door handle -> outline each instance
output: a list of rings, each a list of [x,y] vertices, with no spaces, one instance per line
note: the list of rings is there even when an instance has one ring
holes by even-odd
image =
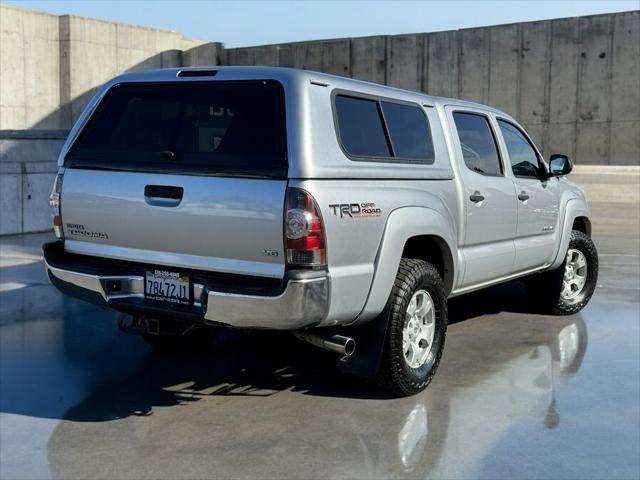
[[[175,200],[181,200],[183,196],[184,191],[183,187],[168,186],[160,185],[146,185],[144,191],[145,197],[155,198],[159,198]]]
[[[482,202],[485,198],[479,191],[475,191],[469,198],[472,202],[477,203],[478,203]]]
[[[524,202],[531,198],[530,197],[525,191],[523,191],[518,195],[518,199],[523,202]]]
[[[183,187],[156,185],[146,185],[144,191],[144,200],[149,205],[157,207],[178,207],[182,200],[184,191]]]

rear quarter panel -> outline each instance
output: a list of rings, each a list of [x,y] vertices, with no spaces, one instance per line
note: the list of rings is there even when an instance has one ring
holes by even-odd
[[[455,187],[452,180],[364,180],[292,180],[289,185],[306,190],[313,195],[321,211],[326,231],[328,268],[331,280],[331,295],[330,310],[324,325],[347,324],[353,322],[362,313],[370,294],[375,271],[380,260],[380,247],[392,212],[412,207],[415,215],[401,220],[405,223],[394,227],[409,234],[416,231],[415,224],[425,224],[428,211],[436,211],[454,231],[457,221],[456,200]],[[404,246],[404,241],[398,241],[392,249],[400,255]],[[390,285],[388,291],[380,294],[384,297],[377,305],[384,304],[390,291]],[[434,233],[425,228],[420,230],[420,234]],[[367,315],[367,319],[380,312],[374,310]],[[391,284],[395,275],[394,271],[391,276]],[[361,214],[356,213],[359,207]],[[361,212],[370,209],[369,213]]]

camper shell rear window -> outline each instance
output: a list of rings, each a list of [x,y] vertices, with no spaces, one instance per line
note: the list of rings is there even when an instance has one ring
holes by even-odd
[[[278,81],[210,82],[152,83],[129,83],[115,86],[108,91],[67,155],[65,165],[73,167],[101,168],[122,170],[208,174],[227,174],[287,177],[287,152],[284,89]]]

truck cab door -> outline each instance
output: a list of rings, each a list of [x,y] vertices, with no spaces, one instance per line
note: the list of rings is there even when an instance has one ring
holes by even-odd
[[[547,265],[556,251],[560,194],[560,186],[557,180],[546,175],[547,170],[534,144],[520,127],[507,119],[498,118],[497,121],[500,131],[504,154],[512,173],[517,195],[518,222],[515,243],[516,252],[514,270],[521,271]]]
[[[517,200],[512,179],[506,176],[491,118],[483,112],[459,107],[447,107],[448,120],[451,126],[456,162],[457,175],[462,196],[464,218],[462,227],[464,232],[461,239],[465,270],[462,282],[457,286],[460,289],[495,280],[512,273],[515,254],[514,240],[517,223]]]

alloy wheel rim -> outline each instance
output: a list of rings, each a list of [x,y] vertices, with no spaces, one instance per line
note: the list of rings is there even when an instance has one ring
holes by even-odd
[[[588,269],[587,261],[585,255],[580,251],[576,249],[569,249],[567,253],[561,293],[561,297],[566,300],[570,300],[574,299],[583,292],[586,284]]]
[[[402,334],[404,359],[408,366],[412,368],[419,368],[425,364],[432,348],[435,331],[435,308],[433,300],[430,294],[425,290],[422,289],[415,292],[408,303],[405,315],[405,320]]]

